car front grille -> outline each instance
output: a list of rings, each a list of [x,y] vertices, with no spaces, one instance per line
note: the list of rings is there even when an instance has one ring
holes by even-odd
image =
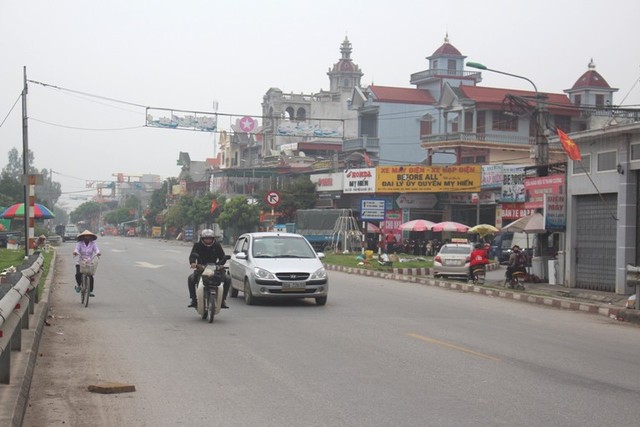
[[[283,272],[281,273],[277,273],[276,276],[279,280],[284,281],[301,281],[306,280],[308,279],[310,275],[309,273],[301,272]]]

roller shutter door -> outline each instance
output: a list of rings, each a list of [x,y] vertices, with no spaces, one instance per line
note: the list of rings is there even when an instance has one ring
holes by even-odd
[[[577,196],[576,201],[577,210],[576,221],[576,230],[577,234],[575,251],[576,255],[576,288],[615,292],[616,242],[616,222],[612,215],[616,213],[617,201],[617,194],[604,194],[602,198],[596,195]]]

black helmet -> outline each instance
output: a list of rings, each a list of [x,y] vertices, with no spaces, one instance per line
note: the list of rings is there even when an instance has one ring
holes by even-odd
[[[482,244],[481,243],[477,243],[473,246],[477,249],[481,249],[482,248]]]

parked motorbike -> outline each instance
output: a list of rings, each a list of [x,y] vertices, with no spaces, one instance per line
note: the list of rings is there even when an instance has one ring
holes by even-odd
[[[220,314],[223,296],[223,289],[224,279],[228,273],[228,268],[224,265],[230,257],[228,254],[221,263],[215,264],[197,265],[195,269],[199,271],[199,277],[196,290],[197,302],[196,310],[202,317],[202,319],[208,319],[209,324],[213,322],[216,315]]]

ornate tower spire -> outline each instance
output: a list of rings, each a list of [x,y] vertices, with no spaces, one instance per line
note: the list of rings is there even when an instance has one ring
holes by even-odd
[[[351,58],[352,46],[346,35],[345,38],[340,47],[341,56],[340,60],[329,69],[328,73],[327,73],[330,79],[330,92],[348,91],[352,91],[354,87],[360,87],[360,80],[363,74],[357,65],[353,63]]]

